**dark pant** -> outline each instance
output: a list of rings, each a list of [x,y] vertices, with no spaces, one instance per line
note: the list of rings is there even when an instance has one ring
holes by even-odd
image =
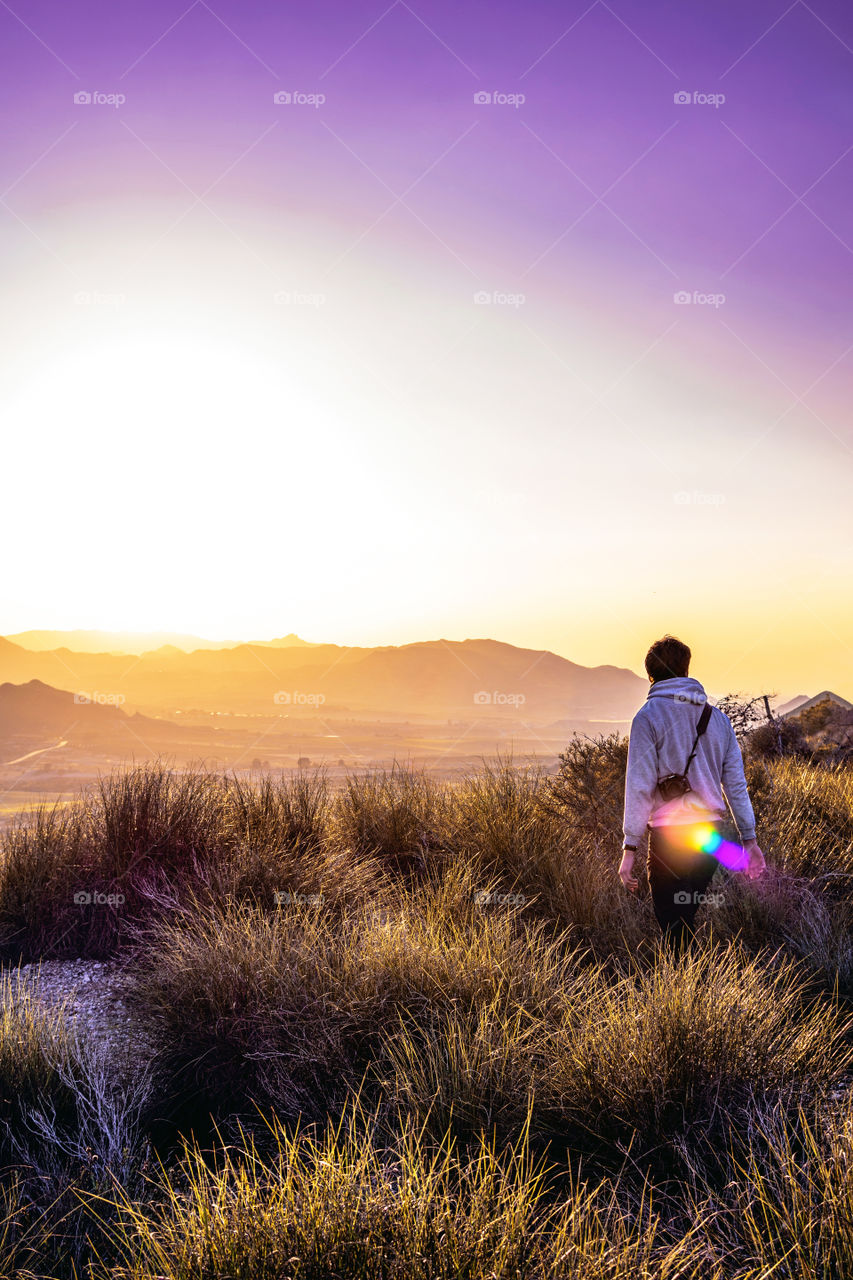
[[[676,955],[681,955],[694,935],[694,921],[717,865],[714,856],[697,849],[692,841],[697,828],[686,825],[650,828],[648,872],[654,911],[667,943]]]

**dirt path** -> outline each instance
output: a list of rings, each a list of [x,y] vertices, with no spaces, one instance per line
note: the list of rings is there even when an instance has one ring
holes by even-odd
[[[63,740],[44,748],[34,750],[10,761],[4,762],[2,767],[5,767],[18,764],[47,752],[55,750],[64,747],[68,745],[68,740],[64,739]]]

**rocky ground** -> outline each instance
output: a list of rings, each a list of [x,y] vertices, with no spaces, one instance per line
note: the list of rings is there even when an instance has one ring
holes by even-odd
[[[131,1009],[129,999],[133,984],[133,976],[119,961],[49,960],[4,969],[14,991],[18,983],[26,984],[48,1008],[62,1007],[64,1020],[83,1047],[95,1051],[96,1055],[119,1073],[136,1071],[150,1062],[156,1047],[153,1029],[145,1025]]]

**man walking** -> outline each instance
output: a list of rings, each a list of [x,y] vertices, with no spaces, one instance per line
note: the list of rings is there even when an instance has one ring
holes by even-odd
[[[764,857],[756,839],[754,815],[747,788],[740,748],[727,715],[709,704],[702,685],[688,675],[691,652],[688,646],[669,634],[651,645],[644,663],[651,685],[645,704],[634,717],[630,732],[625,794],[623,858],[618,872],[623,884],[634,893],[638,889],[633,860],[648,825],[649,829],[649,879],[654,910],[667,942],[679,955],[693,934],[694,920],[719,861],[754,878],[765,869]],[[744,849],[724,846],[718,829],[726,816],[724,796],[731,809]]]

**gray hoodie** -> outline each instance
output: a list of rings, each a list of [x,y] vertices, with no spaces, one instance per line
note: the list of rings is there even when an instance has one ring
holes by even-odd
[[[630,731],[623,830],[625,843],[638,846],[648,825],[657,826],[722,819],[726,813],[724,795],[731,808],[742,841],[755,838],[755,819],[746,784],[741,753],[730,719],[714,707],[705,733],[700,739],[688,775],[692,791],[669,802],[663,801],[656,789],[658,779],[670,774],[683,772],[692,747],[701,710],[708,698],[701,684],[690,676],[656,681],[649,690],[645,704],[634,717]]]

